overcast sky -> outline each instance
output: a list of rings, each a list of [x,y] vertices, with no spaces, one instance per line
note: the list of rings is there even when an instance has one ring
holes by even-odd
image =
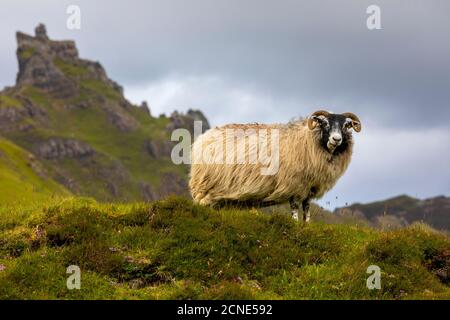
[[[136,103],[147,100],[153,114],[197,108],[202,110],[213,125],[235,122],[284,122],[301,115],[305,116],[319,108],[340,112],[350,111],[359,115],[363,123],[363,131],[355,137],[356,143],[353,160],[346,174],[321,202],[332,206],[377,200],[405,193],[422,198],[443,194],[450,195],[450,62],[450,0],[423,0],[355,1],[245,0],[75,1],[38,1],[2,0],[0,11],[0,86],[13,85],[17,71],[15,31],[31,33],[39,22],[45,23],[51,39],[74,39],[77,43],[81,57],[101,62],[111,78],[123,86],[128,99]],[[381,30],[368,30],[366,9],[373,3],[381,8]],[[66,26],[68,5],[78,5],[81,10],[81,30],[69,30]]]

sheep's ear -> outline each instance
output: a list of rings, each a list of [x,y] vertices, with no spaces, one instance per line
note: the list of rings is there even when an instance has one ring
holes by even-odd
[[[362,127],[360,122],[356,121],[352,121],[352,126],[355,131],[355,132],[359,133],[361,131]]]
[[[317,126],[319,122],[318,118],[315,116],[310,116],[307,123],[310,130],[314,130]]]
[[[345,113],[343,113],[343,115],[352,120],[352,127],[355,131],[359,133],[361,131],[362,127],[360,119],[354,114],[349,112]]]
[[[319,122],[319,116],[327,117],[329,114],[329,112],[324,110],[320,110],[315,112],[309,117],[308,122],[308,126],[310,130],[312,130],[316,128]]]

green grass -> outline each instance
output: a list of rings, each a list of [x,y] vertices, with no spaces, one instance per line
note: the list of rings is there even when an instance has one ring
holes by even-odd
[[[82,66],[70,61],[64,60],[60,58],[55,58],[53,62],[65,75],[71,78],[80,78],[89,74],[89,70],[86,67]]]
[[[26,96],[34,103],[39,106],[48,108],[52,105],[52,100],[48,97],[46,93],[39,89],[32,86],[23,86],[25,87],[21,88],[21,93]]]
[[[5,139],[0,137],[0,202],[2,206],[9,205],[17,205],[21,203],[27,204],[36,201],[43,201],[50,197],[67,196],[70,194],[65,188],[58,184],[50,178],[45,176],[45,171],[43,165],[33,158],[31,154],[16,145]]]
[[[22,105],[20,101],[12,97],[3,94],[1,95],[0,96],[0,107],[21,107]]]
[[[92,79],[82,80],[81,85],[82,89],[86,90],[89,92],[97,94],[105,97],[109,99],[114,101],[118,101],[122,98],[120,93],[104,82],[100,80]]]
[[[63,201],[53,200],[45,206],[32,205],[28,210],[10,211],[0,210],[0,263],[5,267],[0,273],[0,298],[5,299],[327,299],[450,299],[450,287],[448,281],[438,278],[434,272],[442,266],[442,258],[450,248],[450,239],[424,225],[416,225],[400,230],[385,232],[356,226],[315,223],[305,226],[280,213],[266,214],[256,210],[216,210],[195,205],[191,201],[180,198],[171,198],[153,203],[103,204],[88,198],[70,198]],[[366,286],[367,266],[377,264],[382,270],[382,290],[368,290]],[[77,264],[81,269],[81,290],[67,290],[66,285],[66,267]]]
[[[20,52],[20,57],[23,59],[27,59],[34,55],[36,53],[36,49],[31,47],[27,47],[29,48],[26,48]]]

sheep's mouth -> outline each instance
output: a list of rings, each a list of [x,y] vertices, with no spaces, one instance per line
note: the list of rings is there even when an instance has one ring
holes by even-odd
[[[328,148],[330,152],[334,152],[334,151],[340,144],[341,143],[337,143],[331,140],[330,139],[327,143],[327,148]]]

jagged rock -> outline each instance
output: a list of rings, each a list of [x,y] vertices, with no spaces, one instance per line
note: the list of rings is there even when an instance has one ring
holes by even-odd
[[[147,111],[148,115],[151,116],[151,112],[150,108],[147,103],[146,101],[142,101],[141,106],[140,104],[140,108],[141,108]]]
[[[45,25],[41,23],[35,28],[35,32],[36,38],[44,40],[48,40],[48,38]]]
[[[55,94],[59,97],[66,97],[75,95],[78,91],[75,83],[65,76],[63,72],[54,65],[54,58],[69,59],[73,59],[78,57],[78,53],[74,42],[70,41],[51,41],[41,35],[34,37],[18,32],[17,37],[18,47],[17,54],[19,65],[19,71],[17,75],[16,86],[22,86],[29,85],[34,86]]]
[[[186,114],[180,113],[177,111],[173,112],[170,117],[170,121],[166,128],[170,132],[176,129],[183,128],[189,130],[193,135],[194,131],[194,121],[202,121],[202,133],[211,128],[208,121],[201,111],[197,110],[191,110],[190,108]]]
[[[47,119],[47,113],[44,108],[34,104],[30,99],[24,96],[20,96],[19,98],[22,102],[26,112],[25,116],[36,119],[36,118],[41,121],[46,121]]]
[[[22,96],[13,96],[14,100],[18,102],[18,105],[12,105],[7,102],[0,101],[0,130],[6,132],[14,130],[17,128],[21,131],[24,131],[33,126],[28,122],[23,122],[24,119],[29,118],[36,120],[41,122],[41,124],[46,124],[47,120],[47,114],[44,109],[32,103],[33,102],[26,97]]]
[[[48,140],[39,144],[36,149],[36,154],[43,158],[48,159],[80,158],[90,156],[94,154],[94,150],[87,144],[81,141],[70,139],[52,138]]]
[[[19,110],[18,109],[13,107],[13,108],[6,107],[4,108],[0,108],[0,128],[2,128],[2,130],[8,126],[9,124],[14,123],[22,119],[22,117]]]
[[[147,140],[145,143],[145,149],[147,152],[151,157],[156,159],[164,157],[170,157],[171,153],[174,143],[170,141],[164,140]]]
[[[191,117],[193,120],[194,121],[201,121],[202,123],[203,132],[208,130],[209,128],[210,130],[210,125],[207,119],[204,115],[200,110],[196,110],[190,109],[187,112],[187,116]]]
[[[75,96],[79,94],[79,85],[76,80],[87,79],[100,81],[106,84],[123,97],[123,88],[108,78],[104,69],[100,63],[87,60],[79,59],[78,52],[74,41],[65,40],[61,41],[50,40],[47,35],[45,26],[41,24],[36,28],[34,37],[20,32],[16,34],[18,46],[17,53],[19,64],[19,71],[17,75],[16,85],[21,86],[30,85],[45,90],[57,97],[62,98],[66,98]],[[73,70],[82,70],[82,72],[73,72],[61,70],[57,63],[59,62],[69,67]]]
[[[128,132],[136,129],[139,125],[138,121],[130,115],[126,113],[121,111],[117,106],[107,104],[102,106],[108,115],[109,121],[118,129],[123,132]]]

